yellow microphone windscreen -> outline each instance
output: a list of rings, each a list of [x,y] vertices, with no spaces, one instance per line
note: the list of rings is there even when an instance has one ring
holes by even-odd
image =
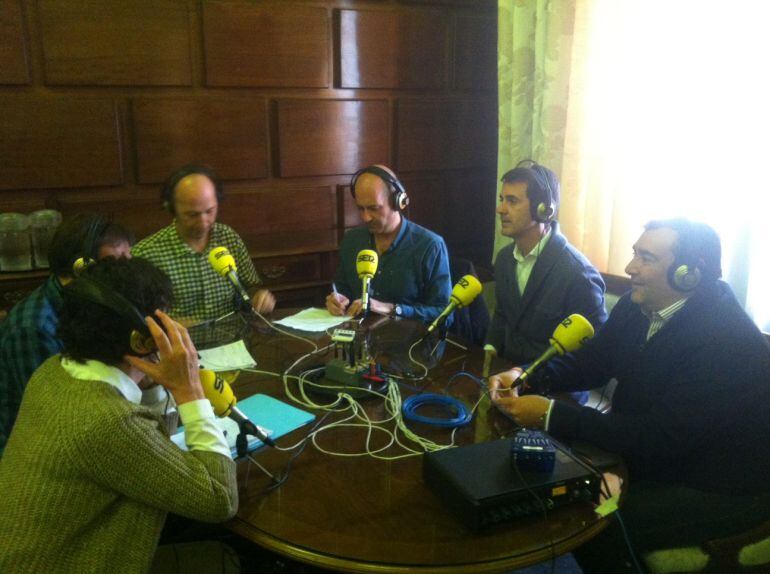
[[[472,275],[465,275],[459,279],[453,288],[450,298],[460,307],[464,307],[470,304],[482,291],[482,286],[478,279]]]
[[[230,271],[237,271],[237,267],[234,258],[226,247],[215,247],[209,252],[208,261],[217,273],[224,276]]]
[[[572,352],[582,347],[585,342],[594,336],[594,329],[588,320],[580,314],[572,314],[561,322],[556,328],[550,340],[550,342],[560,355],[568,352]]]
[[[225,380],[218,376],[214,372],[207,369],[200,369],[200,380],[205,395],[211,404],[214,412],[216,416],[221,417],[228,416],[230,412],[237,402],[231,387]]]
[[[367,277],[372,278],[376,272],[378,265],[378,255],[376,251],[367,249],[366,250],[362,250],[357,254],[356,267],[357,273],[359,278]]]

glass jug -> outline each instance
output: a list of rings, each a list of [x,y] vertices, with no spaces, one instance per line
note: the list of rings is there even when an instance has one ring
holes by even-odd
[[[29,231],[29,221],[26,215],[18,213],[2,213],[0,217],[0,271],[20,271],[32,269],[32,256]]]
[[[46,268],[49,266],[48,259],[48,250],[53,236],[58,226],[62,220],[61,214],[55,210],[47,209],[36,211],[29,215],[35,268]]]

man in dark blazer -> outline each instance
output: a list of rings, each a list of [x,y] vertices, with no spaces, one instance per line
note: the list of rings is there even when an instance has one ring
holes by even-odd
[[[501,249],[496,260],[495,273],[497,305],[485,342],[494,347],[498,354],[518,365],[532,362],[549,347],[549,338],[561,320],[573,313],[582,314],[597,330],[608,318],[604,306],[605,285],[599,273],[583,255],[573,247],[559,231],[556,217],[559,201],[559,182],[551,170],[530,160],[525,160],[503,175],[498,213],[500,217],[502,234],[515,240],[512,244]]]

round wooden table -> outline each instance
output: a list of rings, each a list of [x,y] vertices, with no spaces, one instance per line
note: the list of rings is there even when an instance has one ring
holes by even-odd
[[[443,573],[504,572],[550,559],[569,551],[597,534],[605,525],[589,503],[578,502],[538,515],[522,518],[475,533],[462,524],[422,481],[422,455],[388,461],[367,456],[343,457],[326,455],[309,444],[293,462],[288,478],[280,487],[265,493],[272,481],[247,460],[239,461],[240,508],[236,517],[226,525],[236,533],[279,554],[324,568],[346,572]],[[427,391],[450,394],[472,407],[483,394],[479,383],[461,375],[448,387],[449,379],[461,369],[480,376],[483,354],[477,347],[464,351],[450,344],[424,382]],[[252,335],[248,344],[261,371],[282,372],[311,347],[307,344],[278,333],[260,331]],[[370,330],[372,350],[396,368],[410,365],[403,355],[413,341],[425,330],[422,326],[405,320],[387,320]],[[456,432],[456,443],[462,445],[510,436],[515,426],[483,397],[471,424]],[[273,376],[243,372],[233,386],[240,398],[263,392],[289,403],[282,381]],[[344,428],[325,432],[317,438],[324,451],[361,453],[367,433],[362,429]],[[284,469],[291,453],[264,448],[252,456],[274,475]],[[452,431],[409,422],[411,430],[438,443],[450,443]],[[373,419],[386,417],[382,399],[367,399],[360,402]],[[279,439],[279,445],[293,445],[307,434],[312,424]],[[316,365],[328,360],[332,354],[311,357],[303,364]],[[374,434],[374,445],[381,444],[385,437]],[[315,336],[318,345],[328,342],[328,337]],[[401,384],[404,397],[415,391]],[[332,398],[313,394],[318,401],[329,402]],[[391,447],[385,453],[396,454],[404,451]],[[301,364],[292,373],[304,370]]]

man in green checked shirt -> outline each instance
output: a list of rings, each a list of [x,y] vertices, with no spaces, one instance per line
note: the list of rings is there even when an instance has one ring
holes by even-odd
[[[237,300],[231,283],[215,271],[208,262],[208,254],[214,247],[226,247],[235,259],[240,280],[252,296],[252,305],[256,311],[263,314],[271,312],[275,305],[275,297],[266,289],[259,289],[260,280],[243,241],[232,228],[216,221],[219,203],[222,198],[222,183],[212,169],[203,166],[189,165],[172,174],[161,189],[162,204],[174,217],[174,221],[168,226],[139,242],[133,250],[134,255],[148,259],[167,274],[172,280],[175,303],[169,312],[172,317],[188,324],[219,318],[237,309]]]

